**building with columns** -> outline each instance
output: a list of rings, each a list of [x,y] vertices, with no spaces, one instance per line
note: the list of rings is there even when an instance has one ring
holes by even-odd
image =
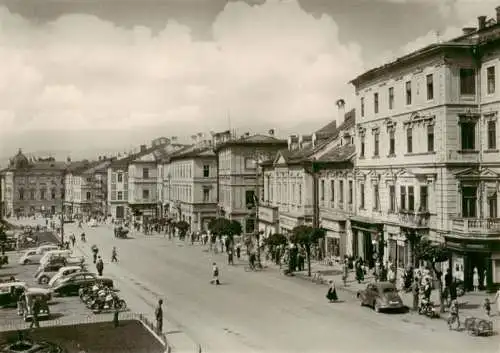
[[[213,149],[211,140],[202,140],[171,155],[168,161],[168,173],[166,176],[168,188],[166,188],[167,194],[168,213],[172,219],[185,221],[190,224],[190,229],[194,231],[203,231],[208,229],[208,224],[212,218],[216,218],[217,212],[217,168],[216,155]]]
[[[497,19],[487,20],[485,16],[479,16],[477,28],[466,28],[463,35],[450,41],[431,45],[356,77],[352,82],[356,89],[357,101],[356,147],[357,151],[356,180],[358,204],[356,215],[350,219],[355,240],[351,253],[365,258],[380,257],[390,261],[402,269],[410,264],[412,256],[410,238],[425,237],[444,243],[453,253],[451,261],[442,264],[444,268],[450,267],[458,278],[464,279],[466,286],[471,287],[473,270],[478,268],[481,284],[485,279],[489,287],[500,285],[500,221],[498,217],[498,197],[500,182],[500,162],[497,122],[500,105],[500,94],[496,74],[500,68],[500,9],[497,9]]]
[[[40,214],[46,215],[61,212],[63,203],[64,191],[64,173],[67,166],[65,162],[58,162],[53,157],[43,158],[29,158],[20,151],[10,160],[8,168],[1,171],[3,182],[1,195],[4,200],[2,204],[4,216],[26,216]]]
[[[255,205],[255,200],[263,198],[263,182],[259,163],[273,158],[279,150],[287,147],[288,141],[276,138],[272,129],[269,135],[256,134],[256,135],[245,134],[237,139],[228,131],[214,136],[214,145],[217,156],[218,182],[218,211],[220,215],[232,220],[240,221],[244,233],[252,233],[257,229],[252,209]]]

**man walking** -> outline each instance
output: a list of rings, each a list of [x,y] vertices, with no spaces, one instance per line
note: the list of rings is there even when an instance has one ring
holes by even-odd
[[[162,333],[163,325],[163,311],[162,307],[163,301],[162,299],[159,299],[157,308],[155,310],[156,325],[157,333],[160,334]]]
[[[219,271],[218,267],[214,261],[212,271],[213,277],[211,281],[212,285],[213,284],[219,285],[220,284],[219,277]]]
[[[32,320],[30,325],[30,329],[34,327],[37,328],[39,328],[40,327],[38,317],[40,310],[40,304],[38,300],[36,299],[35,299],[32,304]]]
[[[99,255],[96,265],[96,268],[98,272],[98,275],[101,276],[103,275],[103,266],[104,268],[102,259]]]
[[[117,255],[117,251],[115,245],[112,250],[111,262],[118,262]]]

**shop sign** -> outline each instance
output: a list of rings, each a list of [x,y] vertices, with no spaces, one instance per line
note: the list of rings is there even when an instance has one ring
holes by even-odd
[[[266,221],[270,223],[274,223],[276,221],[277,215],[277,210],[261,207],[259,209],[259,219]]]

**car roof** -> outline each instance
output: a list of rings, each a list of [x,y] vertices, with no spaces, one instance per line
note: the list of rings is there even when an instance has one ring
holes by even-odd
[[[24,282],[17,281],[13,282],[6,282],[0,283],[0,288],[10,287],[14,286],[19,287],[26,287],[26,283]]]
[[[65,271],[66,270],[77,269],[81,269],[81,266],[65,266],[63,267],[62,267],[58,270],[61,272]]]

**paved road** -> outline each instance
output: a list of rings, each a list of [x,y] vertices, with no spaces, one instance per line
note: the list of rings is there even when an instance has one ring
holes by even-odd
[[[119,277],[152,304],[157,296],[163,296],[167,301],[167,318],[173,321],[192,338],[203,345],[204,351],[217,353],[234,352],[309,352],[313,353],[334,351],[351,352],[466,352],[500,352],[499,337],[477,338],[468,336],[464,333],[448,331],[441,320],[430,320],[411,314],[377,314],[366,308],[362,308],[352,295],[346,292],[339,292],[342,303],[329,304],[324,300],[325,288],[302,280],[285,277],[274,271],[251,273],[244,271],[243,265],[231,267],[226,265],[223,256],[204,252],[200,246],[193,246],[176,241],[170,241],[160,236],[148,236],[138,235],[133,239],[123,240],[114,238],[110,227],[103,226],[96,228],[84,228],[89,243],[81,247],[87,252],[90,244],[98,244],[105,261],[104,274]],[[222,285],[218,287],[210,285],[211,264],[214,260],[220,265]],[[108,264],[112,246],[117,246],[120,260],[119,264]],[[66,233],[80,234],[73,225],[67,225]]]

